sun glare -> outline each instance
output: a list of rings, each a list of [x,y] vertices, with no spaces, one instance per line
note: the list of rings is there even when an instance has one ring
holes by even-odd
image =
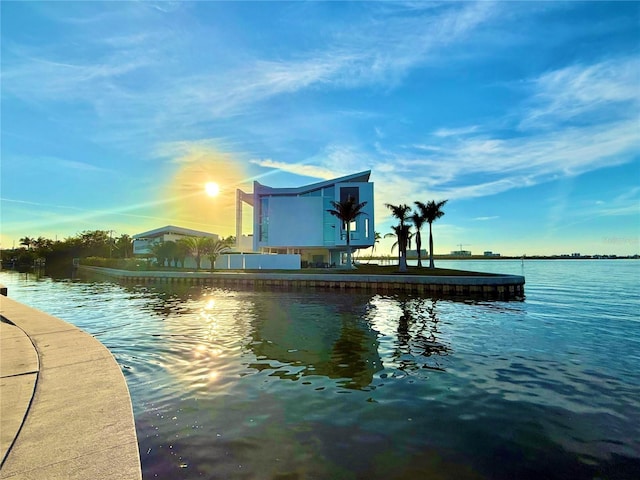
[[[253,181],[245,170],[241,159],[231,154],[221,153],[209,148],[201,148],[197,144],[183,155],[177,156],[174,161],[179,166],[174,175],[168,178],[164,190],[157,191],[160,199],[170,198],[175,199],[163,206],[161,216],[167,219],[167,223],[215,233],[225,236],[235,233],[236,203],[235,187],[250,190]],[[244,208],[242,213],[253,213],[253,208]],[[252,225],[252,217],[244,225]],[[211,184],[217,185],[212,189]],[[215,191],[216,195],[210,196]]]
[[[213,182],[207,182],[205,185],[205,190],[208,196],[213,197],[218,195],[220,191],[219,185],[217,183]]]

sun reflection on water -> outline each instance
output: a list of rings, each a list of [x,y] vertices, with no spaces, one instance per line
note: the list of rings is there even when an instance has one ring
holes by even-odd
[[[567,283],[561,263],[533,265],[545,279],[558,270],[556,285],[530,286],[526,303],[463,303],[442,299],[322,291],[228,290],[178,284],[146,286],[13,281],[9,286],[15,299],[21,292],[37,306],[54,305],[62,317],[72,311],[76,323],[108,346],[124,370],[133,401],[144,476],[168,479],[232,478],[597,478],[610,471],[610,478],[640,478],[627,472],[638,472],[638,377],[637,360],[636,297],[615,295],[619,291],[634,292],[629,281],[596,285],[612,301],[596,305],[588,285],[604,277],[610,279],[627,264],[617,261],[604,276],[600,261],[579,266],[588,270],[588,284],[575,284],[570,296],[557,293]],[[635,263],[621,274],[637,279]]]

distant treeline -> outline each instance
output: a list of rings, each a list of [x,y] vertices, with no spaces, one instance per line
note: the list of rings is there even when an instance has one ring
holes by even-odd
[[[127,259],[133,257],[133,239],[127,234],[114,237],[111,230],[95,230],[80,232],[75,236],[60,240],[54,240],[43,237],[34,238],[24,237],[20,239],[20,247],[1,250],[3,268],[9,268],[22,269],[34,266],[45,265],[49,268],[60,268],[71,267],[73,258],[99,257],[117,259]]]

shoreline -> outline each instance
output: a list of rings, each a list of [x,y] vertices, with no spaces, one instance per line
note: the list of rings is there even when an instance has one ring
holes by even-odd
[[[67,479],[114,478],[141,479],[142,475],[134,417],[128,387],[121,369],[111,352],[95,338],[78,327],[7,297],[1,296],[1,353],[2,421],[0,478],[63,478]]]
[[[80,265],[77,271],[101,275],[125,283],[145,284],[150,283],[177,283],[199,285],[208,285],[232,288],[278,288],[289,289],[308,288],[345,291],[352,290],[392,293],[397,292],[423,294],[439,297],[461,297],[506,300],[523,300],[525,277],[518,275],[496,274],[486,274],[467,272],[463,275],[405,275],[401,274],[385,275],[359,274],[357,270],[339,273],[280,273],[266,272],[262,273],[228,272],[182,272],[160,271],[133,271]]]

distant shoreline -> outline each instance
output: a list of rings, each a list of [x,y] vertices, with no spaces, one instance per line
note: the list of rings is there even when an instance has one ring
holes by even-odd
[[[434,260],[524,260],[612,260],[640,259],[640,255],[634,255],[623,256],[613,255],[582,255],[578,256],[564,255],[557,255],[545,256],[541,255],[507,256],[491,256],[477,255],[465,256],[443,255],[434,255]],[[362,256],[356,259],[359,261],[369,260],[390,261],[397,260],[397,257],[383,256],[366,257]],[[418,260],[418,256],[408,256],[406,260]],[[421,257],[423,263],[429,261],[429,257]]]

